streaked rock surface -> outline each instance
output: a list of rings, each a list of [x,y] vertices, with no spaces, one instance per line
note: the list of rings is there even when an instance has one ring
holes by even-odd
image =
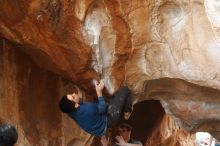
[[[2,38],[1,49],[1,72],[0,83],[3,90],[0,96],[1,104],[1,117],[9,118],[24,130],[30,128],[41,133],[22,140],[28,143],[35,143],[36,139],[47,145],[51,139],[53,145],[65,144],[65,136],[69,131],[62,133],[61,127],[67,123],[57,109],[56,114],[52,115],[54,106],[46,104],[53,99],[50,95],[56,96],[55,105],[59,100],[59,96],[65,92],[65,83],[70,81],[81,88],[88,96],[88,100],[92,100],[94,93],[91,80],[95,79],[104,78],[107,91],[111,95],[125,82],[130,88],[134,96],[134,103],[146,100],[154,99],[160,101],[167,114],[174,119],[180,127],[189,132],[193,133],[197,131],[208,131],[216,138],[220,140],[220,65],[220,30],[220,15],[219,10],[220,4],[219,0],[146,0],[77,0],[73,1],[65,0],[31,0],[27,1],[15,0],[0,0],[0,34]],[[42,128],[49,125],[53,128],[53,124],[49,124],[51,119],[55,125],[60,124],[59,129],[54,131],[52,136],[42,132]],[[18,60],[14,59],[19,51],[24,52],[28,59],[22,57]],[[5,44],[12,44],[13,52],[5,50]],[[35,67],[31,68],[27,60],[34,60]],[[34,102],[40,105],[30,106],[28,102]],[[13,107],[10,117],[6,111],[10,110],[12,105]],[[48,107],[49,109],[35,111],[39,106],[43,109]],[[45,119],[49,120],[43,124],[39,119]],[[68,81],[60,81],[61,77]],[[55,139],[64,136],[62,140]],[[39,118],[33,117],[32,112]],[[45,111],[47,115],[40,115]],[[27,118],[28,123],[23,123]],[[23,131],[22,135],[28,134]],[[12,98],[5,100],[8,96]],[[8,52],[8,57],[4,52]],[[47,140],[43,140],[44,135]]]

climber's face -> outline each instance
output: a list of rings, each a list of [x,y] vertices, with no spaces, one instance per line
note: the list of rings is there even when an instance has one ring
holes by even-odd
[[[75,104],[75,106],[73,107],[78,108],[79,106],[79,98],[78,94],[74,93],[70,94],[67,94],[67,99],[73,101]]]

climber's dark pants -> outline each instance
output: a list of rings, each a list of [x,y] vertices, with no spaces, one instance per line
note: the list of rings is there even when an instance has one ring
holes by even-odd
[[[130,92],[127,86],[122,86],[113,96],[108,106],[108,115],[107,119],[108,123],[108,128],[115,126],[122,117],[124,112],[131,112],[131,97]]]

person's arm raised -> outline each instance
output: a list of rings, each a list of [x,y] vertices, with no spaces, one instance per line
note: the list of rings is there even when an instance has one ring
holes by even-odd
[[[104,88],[104,81],[102,80],[100,80],[100,82],[96,84],[95,83],[96,91],[97,95],[99,104],[98,106],[98,110],[99,114],[105,113],[106,111],[106,104],[103,96],[102,91]]]
[[[75,86],[75,87],[77,90],[77,94],[79,99],[79,103],[83,103],[82,91],[80,90],[78,86]]]
[[[96,91],[97,95],[97,97],[103,96],[102,91],[104,88],[104,81],[102,80],[100,80],[100,82],[95,84]]]

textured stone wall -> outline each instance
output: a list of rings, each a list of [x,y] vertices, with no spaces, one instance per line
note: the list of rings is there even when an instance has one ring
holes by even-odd
[[[220,90],[220,68],[219,64],[220,60],[219,56],[220,52],[219,36],[220,18],[219,10],[220,2],[216,0],[122,0],[77,0],[73,1],[69,0],[31,0],[27,1],[13,0],[0,0],[0,36],[8,40],[16,46],[16,50],[20,50],[26,53],[39,67],[39,74],[35,71],[30,75],[29,67],[25,61],[20,63],[18,67],[10,68],[6,65],[2,67],[8,75],[12,74],[16,76],[8,76],[2,75],[2,87],[10,87],[4,94],[15,95],[8,105],[4,105],[6,110],[10,107],[9,105],[14,105],[16,114],[18,108],[25,111],[22,113],[18,112],[21,118],[33,119],[32,115],[28,113],[29,109],[37,115],[41,115],[41,111],[33,111],[29,105],[21,102],[24,101],[32,101],[27,94],[36,88],[37,84],[44,84],[46,88],[36,90],[39,94],[32,93],[30,94],[34,101],[38,99],[37,97],[45,92],[45,98],[41,97],[39,102],[39,106],[47,106],[43,100],[50,101],[48,97],[51,93],[46,90],[47,85],[52,83],[57,92],[52,93],[57,95],[61,93],[63,87],[59,87],[62,83],[59,78],[63,77],[79,87],[89,95],[88,99],[92,99],[94,89],[91,82],[93,78],[103,78],[105,82],[108,94],[112,94],[121,85],[125,83],[129,86],[134,96],[134,103],[140,101],[152,99],[159,100],[165,110],[178,124],[182,128],[192,133],[199,131],[209,131],[215,138],[220,139]],[[54,123],[59,122],[58,118],[52,117]],[[46,73],[48,71],[58,75],[51,76]],[[17,76],[23,81],[17,82],[14,78]],[[7,58],[3,55],[0,59],[5,61],[7,62]],[[41,78],[38,80],[32,80],[32,78]],[[16,56],[10,56],[11,59],[16,58]],[[33,120],[30,125],[35,125]],[[30,77],[30,82],[26,77]],[[20,99],[18,95],[22,95]],[[48,114],[52,111],[48,110]],[[26,85],[24,88],[22,84]]]
[[[196,146],[199,144],[196,144],[195,139],[195,135],[192,135],[180,128],[173,119],[167,116],[164,116],[163,119],[159,125],[157,125],[152,133],[152,134],[148,139],[145,145],[148,146]]]
[[[17,49],[18,48],[10,44],[7,40],[1,39],[0,42],[0,89],[0,118],[16,126],[19,136],[17,146],[63,146],[74,144],[74,139],[82,142],[82,146],[87,143],[91,143],[92,139],[89,135],[82,131],[80,129],[72,120],[61,114],[58,107],[58,102],[61,94],[68,91],[73,91],[71,83],[63,80],[61,77],[51,72],[49,72],[39,67],[25,54]]]

